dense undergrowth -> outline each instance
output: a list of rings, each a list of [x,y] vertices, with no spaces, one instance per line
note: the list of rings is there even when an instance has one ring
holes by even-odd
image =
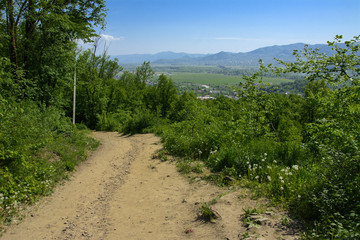
[[[345,42],[346,48],[339,48],[335,42],[328,42],[334,49],[334,55],[327,56],[315,50],[305,48],[304,54],[294,53],[298,58],[297,63],[283,63],[283,69],[262,66],[259,73],[247,78],[247,82],[240,85],[238,91],[241,98],[237,101],[221,97],[212,101],[200,102],[190,95],[182,96],[181,104],[174,102],[175,108],[169,112],[170,125],[160,128],[160,133],[166,151],[182,158],[187,162],[202,160],[213,172],[221,174],[223,180],[227,177],[240,180],[259,194],[267,196],[275,204],[280,204],[303,222],[307,230],[303,237],[310,239],[360,239],[360,131],[359,50],[358,37],[354,40]],[[309,83],[304,90],[304,96],[267,94],[260,89],[254,80],[261,79],[262,71],[287,72],[296,72],[304,74]]]
[[[69,172],[73,170],[78,163],[86,159],[87,154],[89,150],[94,149],[98,146],[98,142],[86,135],[86,131],[82,130],[78,130],[62,112],[55,108],[48,108],[40,106],[33,102],[24,102],[18,103],[0,99],[0,199],[0,221],[6,224],[10,222],[16,214],[20,207],[26,204],[32,203],[40,197],[51,193],[55,184],[62,180],[67,178]]]

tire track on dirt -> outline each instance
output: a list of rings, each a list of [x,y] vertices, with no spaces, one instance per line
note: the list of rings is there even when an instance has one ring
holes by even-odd
[[[43,199],[29,210],[28,216],[19,224],[10,226],[1,239],[12,240],[78,240],[143,240],[154,239],[158,240],[167,239],[175,240],[188,239],[204,239],[208,240],[229,239],[241,239],[248,231],[251,239],[295,239],[297,234],[289,233],[283,226],[279,225],[281,214],[274,213],[269,218],[266,225],[258,229],[246,227],[240,219],[244,208],[257,206],[261,201],[241,198],[247,190],[241,189],[235,190],[221,189],[197,177],[192,185],[184,176],[177,172],[173,162],[169,161],[163,162],[157,159],[153,159],[152,155],[161,148],[160,139],[152,134],[125,136],[115,133],[94,132],[93,136],[101,141],[102,145],[91,156],[88,160],[80,165],[69,181],[58,187],[51,196]],[[198,218],[198,209],[202,204],[220,196],[223,195],[214,206],[221,216],[215,223],[206,222]]]
[[[99,186],[104,186],[103,192],[99,193],[97,198],[88,204],[88,202],[78,207],[77,214],[75,219],[66,219],[68,225],[63,229],[61,234],[57,239],[105,239],[108,232],[111,227],[109,223],[109,209],[110,203],[113,199],[114,192],[125,182],[126,175],[130,173],[129,171],[131,164],[137,157],[139,147],[136,139],[128,138],[130,144],[130,148],[124,155],[120,156],[115,155],[110,159],[109,165],[112,171],[110,175],[104,173],[103,181],[99,183]],[[97,133],[97,137],[99,138],[99,134]],[[121,146],[113,146],[117,148]]]

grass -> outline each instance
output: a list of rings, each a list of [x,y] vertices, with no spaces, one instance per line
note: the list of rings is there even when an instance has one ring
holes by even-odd
[[[177,164],[176,166],[179,172],[183,173],[184,174],[188,174],[192,172],[194,173],[201,174],[203,171],[204,164],[203,163],[199,161],[185,160],[180,160]]]

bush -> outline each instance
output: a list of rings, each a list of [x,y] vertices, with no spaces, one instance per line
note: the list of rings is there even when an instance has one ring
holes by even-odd
[[[53,186],[67,175],[67,171],[72,171],[79,162],[86,159],[87,150],[97,148],[98,142],[86,136],[84,131],[76,130],[69,120],[61,111],[51,107],[43,107],[31,102],[16,103],[12,102],[6,102],[8,104],[0,106],[0,204],[0,220],[9,222],[20,204],[25,203],[31,203],[37,200],[40,196],[48,194],[52,191]]]
[[[144,131],[154,125],[156,120],[155,116],[147,109],[137,109],[133,114],[125,123],[121,131],[125,134],[129,134],[144,133]]]
[[[131,119],[129,111],[119,110],[118,111],[114,113],[113,112],[107,113],[109,112],[104,111],[100,114],[97,115],[98,120],[97,125],[97,130],[106,131],[121,131],[126,123]]]

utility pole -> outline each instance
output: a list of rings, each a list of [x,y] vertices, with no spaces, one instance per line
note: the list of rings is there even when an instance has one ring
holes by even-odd
[[[76,66],[75,64],[74,77],[74,82],[73,97],[73,118],[72,123],[75,124],[75,115],[76,99]]]

